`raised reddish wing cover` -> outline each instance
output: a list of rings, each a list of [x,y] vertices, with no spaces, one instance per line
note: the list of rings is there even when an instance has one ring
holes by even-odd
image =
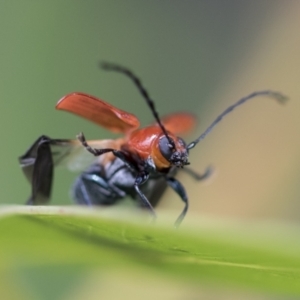
[[[195,128],[197,121],[197,119],[195,115],[187,112],[177,112],[179,113],[175,113],[168,115],[167,115],[162,118],[162,122],[167,130],[171,132],[176,135],[188,134],[189,132]]]
[[[67,95],[60,99],[55,108],[59,110],[64,110],[80,116],[93,122],[113,132],[120,133],[125,133],[131,130],[137,129],[139,127],[140,123],[136,116],[121,110],[93,96],[87,94],[81,93],[72,93]]]

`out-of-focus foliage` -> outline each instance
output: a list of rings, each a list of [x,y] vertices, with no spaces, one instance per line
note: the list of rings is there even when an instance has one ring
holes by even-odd
[[[299,228],[276,226],[278,240],[274,239],[273,231],[265,225],[261,225],[260,232],[256,231],[256,226],[247,229],[247,223],[209,222],[198,222],[190,223],[178,230],[159,224],[150,226],[139,222],[131,223],[113,211],[108,214],[94,213],[84,210],[72,210],[64,208],[43,208],[15,207],[7,211],[2,207],[0,222],[0,254],[1,294],[4,299],[14,299],[13,296],[23,295],[25,299],[81,299],[77,296],[87,291],[86,299],[94,299],[117,296],[124,299],[134,299],[144,289],[157,291],[153,294],[148,292],[145,299],[152,299],[154,294],[158,299],[172,299],[173,292],[178,290],[178,299],[186,299],[184,295],[197,298],[197,293],[209,295],[210,299],[218,299],[223,292],[232,298],[236,294],[253,294],[253,300],[260,295],[271,297],[275,294],[282,297],[300,296],[300,257]],[[170,288],[167,298],[162,295]],[[130,294],[122,295],[125,288]],[[133,218],[125,212],[125,216]]]

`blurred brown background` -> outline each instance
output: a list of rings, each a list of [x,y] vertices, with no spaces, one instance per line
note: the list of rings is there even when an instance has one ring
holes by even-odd
[[[239,109],[229,116],[202,142],[191,153],[192,168],[201,172],[210,163],[216,168],[215,176],[206,183],[198,183],[182,173],[179,177],[187,189],[191,200],[191,211],[216,216],[296,220],[300,219],[300,161],[299,157],[300,69],[299,1],[232,1],[60,1],[56,0],[50,2],[32,1],[28,2],[12,1],[1,1],[0,15],[1,115],[1,178],[0,202],[8,204],[24,203],[29,193],[29,187],[18,166],[17,159],[39,135],[44,134],[57,138],[73,138],[81,130],[90,138],[106,138],[114,135],[77,117],[53,110],[57,100],[69,92],[80,91],[93,94],[121,108],[137,115],[145,126],[153,119],[145,103],[130,81],[122,76],[101,71],[96,67],[100,59],[119,63],[129,67],[141,77],[162,115],[173,111],[188,110],[196,113],[200,120],[199,128],[189,140],[199,135],[221,111],[241,97],[257,90],[272,89],[283,92],[291,98],[284,107],[267,98],[259,98]],[[69,204],[68,192],[75,175],[61,169],[56,172],[52,204]],[[169,209],[172,205],[176,211],[182,207],[182,203],[172,191],[168,192],[160,208]]]

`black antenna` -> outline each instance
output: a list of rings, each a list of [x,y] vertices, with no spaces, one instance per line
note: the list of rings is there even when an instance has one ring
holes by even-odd
[[[102,62],[104,63],[100,63],[100,67],[101,67],[106,70],[111,71],[116,71],[124,74],[130,78],[135,84],[146,101],[152,112],[154,117],[165,135],[167,138],[169,142],[169,146],[170,148],[175,150],[176,149],[174,141],[170,138],[166,130],[161,121],[157,111],[156,110],[154,102],[150,97],[147,91],[142,84],[140,79],[130,70],[124,67],[112,63]]]
[[[224,116],[228,114],[238,106],[245,103],[245,102],[258,96],[268,96],[282,103],[285,103],[288,99],[287,97],[282,94],[281,93],[268,90],[264,90],[266,91],[262,91],[254,92],[247,96],[242,98],[234,104],[230,106],[214,120],[212,124],[195,140],[189,144],[187,148],[190,149],[194,148],[197,144],[207,136],[217,124],[221,121]]]

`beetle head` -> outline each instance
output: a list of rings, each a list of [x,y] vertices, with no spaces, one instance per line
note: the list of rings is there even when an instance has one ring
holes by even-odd
[[[169,136],[168,135],[168,139],[165,135],[162,135],[159,140],[159,149],[163,157],[173,166],[179,167],[181,168],[189,164],[188,159],[188,151],[187,147],[185,143],[181,138],[177,137],[173,138]],[[173,143],[171,144],[169,143],[169,139],[172,139]]]

